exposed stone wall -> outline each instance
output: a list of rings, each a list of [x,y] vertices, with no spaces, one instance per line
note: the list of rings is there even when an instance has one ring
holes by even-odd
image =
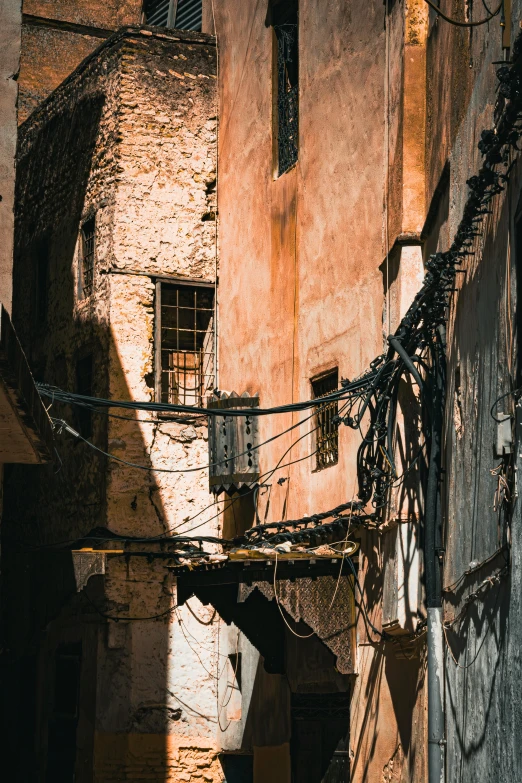
[[[86,61],[25,123],[20,136],[16,268],[18,294],[15,309],[23,343],[38,378],[65,388],[76,389],[76,360],[92,352],[94,371],[93,394],[126,399],[153,400],[155,274],[214,280],[216,268],[215,171],[216,134],[215,53],[213,39],[197,34],[158,34],[132,29],[118,34]],[[170,781],[221,779],[216,747],[216,618],[196,602],[173,612],[175,585],[161,560],[108,558],[106,575],[91,580],[83,594],[69,600],[81,629],[82,613],[97,607],[112,617],[152,618],[116,623],[98,616],[95,701],[88,723],[94,734],[94,780],[147,780],[160,773]],[[162,473],[139,470],[111,462],[65,434],[59,440],[60,463],[30,482],[23,470],[12,476],[9,509],[10,526],[33,538],[35,523],[41,531],[40,543],[75,538],[98,526],[141,538],[191,526],[187,519],[211,505],[193,524],[203,524],[199,532],[215,532],[217,523],[206,471]],[[208,463],[206,425],[179,421],[150,423],[151,415],[122,412],[129,420],[93,416],[93,443],[125,460],[153,468],[180,471]],[[94,214],[96,223],[94,293],[85,299],[79,295],[79,232],[82,221]],[[37,264],[43,251],[49,254],[49,300],[44,324],[36,322],[34,307],[38,287]],[[58,613],[64,599],[42,591],[46,618]],[[79,426],[76,411],[54,405],[50,413]],[[37,645],[40,615],[35,611],[32,634]]]
[[[18,111],[19,122],[23,122],[36,107],[113,31],[124,25],[140,24],[141,18],[142,0],[111,0],[107,2],[87,0],[25,0],[23,4],[24,18],[19,81],[20,95]]]
[[[23,122],[38,106],[101,42],[100,38],[47,27],[39,27],[25,23],[22,29],[22,53],[20,66],[19,87],[18,122]]]

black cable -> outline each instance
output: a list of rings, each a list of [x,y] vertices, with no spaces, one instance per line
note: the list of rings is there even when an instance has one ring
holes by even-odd
[[[510,391],[504,394],[497,398],[491,407],[490,414],[493,419],[496,423],[502,423],[503,420],[499,419],[495,416],[493,412],[499,402],[506,398],[510,396],[518,397],[522,391],[522,386],[513,391]]]
[[[444,14],[436,4],[430,0],[425,0],[426,3],[440,16],[446,21],[453,25],[461,27],[472,27],[479,26],[488,22],[496,16],[497,16],[502,8],[504,0],[502,0],[494,11],[487,17],[481,20],[474,22],[462,22],[454,19]]]
[[[305,410],[337,401],[366,386],[373,374],[370,374],[354,381],[342,388],[321,397],[319,403],[317,399],[266,408],[255,407],[247,408],[205,408],[194,406],[148,402],[112,400],[67,392],[56,387],[41,383],[35,384],[41,396],[47,397],[55,402],[71,405],[90,405],[103,408],[118,408],[173,413],[177,412],[192,415],[199,414],[212,417],[261,416],[286,413]]]
[[[184,473],[197,472],[209,469],[227,462],[232,458],[236,459],[240,457],[253,452],[287,434],[296,428],[304,424],[316,415],[318,411],[315,411],[305,418],[264,441],[240,453],[234,453],[223,459],[197,467],[180,469],[166,469],[156,468],[129,462],[99,448],[90,441],[82,436],[67,422],[63,419],[51,417],[51,421],[55,427],[58,426],[65,430],[74,437],[78,438],[98,452],[107,457],[130,467],[146,471],[153,472]],[[318,410],[325,406],[317,405]],[[142,421],[135,419],[128,419],[132,421]],[[157,423],[163,423],[160,419]],[[100,411],[100,413],[105,413],[105,411]],[[107,415],[114,416],[114,414],[108,414]],[[117,418],[127,418],[117,416]]]

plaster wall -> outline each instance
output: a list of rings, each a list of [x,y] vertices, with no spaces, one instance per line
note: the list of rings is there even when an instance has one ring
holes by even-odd
[[[220,118],[218,194],[221,254],[219,343],[220,389],[259,394],[262,407],[311,398],[311,379],[337,366],[340,378],[358,376],[382,350],[384,290],[382,266],[386,242],[381,208],[385,197],[384,100],[386,87],[384,10],[380,3],[360,5],[339,0],[326,5],[310,0],[299,2],[299,163],[280,177],[274,176],[274,32],[265,25],[267,4],[248,0],[239,7],[230,0],[216,8],[216,32],[220,47]],[[350,747],[353,780],[423,779],[424,758],[422,710],[423,670],[419,660],[397,662],[394,649],[384,651],[370,640],[359,615],[359,661],[353,690]],[[262,521],[295,518],[344,503],[355,494],[355,461],[359,435],[341,426],[338,464],[316,472],[312,419],[289,415],[261,419],[260,442],[302,420],[301,426],[260,450],[260,473],[282,466],[264,478],[268,486],[259,492],[258,509]],[[424,197],[414,203],[415,175],[422,181],[423,143],[417,132],[424,120],[410,91],[405,111],[401,89],[404,68],[405,22],[398,16],[393,31],[393,91],[391,140],[397,174],[390,231],[421,231]],[[380,626],[382,552],[379,534],[363,535],[359,568],[375,623]],[[412,76],[411,60],[418,59],[413,84],[423,98],[423,52],[409,51],[407,79]],[[411,732],[411,711],[417,702],[418,729]],[[411,175],[410,160],[415,159],[415,172]]]

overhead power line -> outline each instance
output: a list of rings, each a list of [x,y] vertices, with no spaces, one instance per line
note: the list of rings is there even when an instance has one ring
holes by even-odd
[[[501,10],[504,2],[504,0],[500,0],[500,2],[496,9],[483,19],[477,21],[463,22],[450,17],[443,13],[440,9],[432,0],[425,0],[426,3],[442,18],[449,23],[456,26],[469,28],[482,25],[487,23],[497,16]]]

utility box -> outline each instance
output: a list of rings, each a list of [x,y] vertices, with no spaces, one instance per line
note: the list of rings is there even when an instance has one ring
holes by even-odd
[[[226,492],[230,495],[246,487],[254,488],[259,478],[258,427],[258,416],[249,414],[249,410],[259,407],[259,395],[251,396],[245,392],[240,396],[236,393],[219,392],[219,396],[214,393],[208,400],[207,405],[208,409],[218,409],[223,411],[223,415],[209,415],[209,490],[216,495]],[[245,415],[226,416],[226,410],[245,408]]]
[[[512,453],[513,442],[512,433],[512,415],[500,413],[497,414],[496,451],[496,457],[499,458]]]

